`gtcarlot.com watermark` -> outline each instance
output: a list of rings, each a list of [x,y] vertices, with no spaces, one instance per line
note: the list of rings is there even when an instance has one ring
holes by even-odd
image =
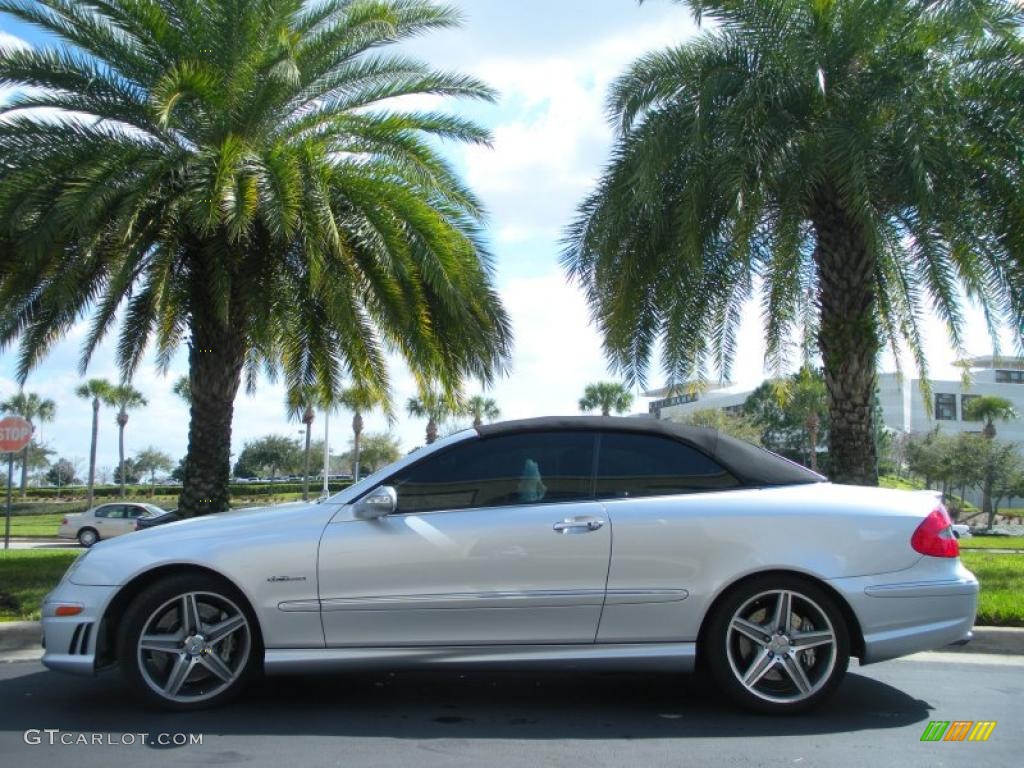
[[[84,746],[154,746],[167,747],[198,746],[203,744],[203,734],[185,733],[160,733],[136,732],[114,733],[95,733],[68,731],[57,729],[28,729],[23,734],[24,742],[29,745]]]

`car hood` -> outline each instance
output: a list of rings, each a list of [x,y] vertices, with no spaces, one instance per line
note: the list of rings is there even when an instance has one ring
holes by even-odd
[[[177,521],[140,530],[127,535],[99,542],[81,558],[68,578],[74,583],[85,585],[120,585],[137,573],[162,563],[190,563],[205,565],[214,557],[227,551],[242,551],[251,544],[272,542],[287,531],[308,530],[311,542],[315,545],[321,531],[338,509],[337,504],[296,502],[270,506],[248,508]]]

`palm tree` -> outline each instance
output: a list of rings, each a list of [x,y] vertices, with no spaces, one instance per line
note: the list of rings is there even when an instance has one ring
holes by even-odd
[[[128,383],[123,383],[112,388],[110,395],[110,403],[118,408],[116,419],[119,428],[120,492],[121,498],[126,495],[126,487],[124,444],[124,431],[129,419],[128,411],[142,407],[148,404],[146,399],[141,393]]]
[[[300,421],[305,427],[303,486],[303,500],[308,502],[311,453],[311,435],[312,425],[315,419],[315,409],[325,407],[324,398],[320,395],[315,387],[305,387],[296,391],[289,391],[287,398],[287,405],[290,419]]]
[[[113,387],[106,379],[93,378],[76,388],[76,395],[81,398],[91,400],[92,408],[92,422],[87,500],[87,505],[91,508],[93,503],[96,467],[96,460],[99,420],[99,411],[102,404],[112,405]]]
[[[493,285],[492,266],[481,237],[482,207],[438,151],[436,139],[486,144],[488,133],[468,120],[436,112],[409,111],[388,99],[424,94],[491,100],[494,92],[472,77],[433,71],[420,62],[385,52],[385,46],[430,30],[457,26],[456,11],[421,0],[270,0],[243,2],[105,0],[100,4],[44,0],[3,5],[10,15],[44,29],[66,49],[0,49],[0,79],[17,93],[0,112],[20,111],[0,124],[0,349],[21,340],[17,374],[21,381],[82,315],[92,314],[81,360],[83,368],[117,319],[122,317],[117,357],[123,378],[130,379],[151,341],[162,369],[183,342],[189,350],[190,417],[189,444],[179,508],[184,516],[228,509],[232,408],[244,372],[251,388],[259,371],[282,372],[289,390],[312,383],[335,392],[344,376],[384,394],[388,389],[387,352],[397,351],[417,376],[453,391],[465,377],[490,381],[505,370],[512,343],[509,323]]]
[[[613,410],[616,414],[621,414],[629,410],[633,402],[633,396],[623,384],[612,382],[598,382],[586,386],[584,397],[580,399],[578,405],[581,412],[586,412],[600,409],[602,416],[609,416]]]
[[[425,433],[426,443],[431,444],[437,440],[439,423],[450,416],[456,415],[462,411],[461,397],[457,395],[453,397],[433,389],[423,389],[418,397],[408,399],[406,409],[408,414],[416,418],[424,418],[428,420]]]
[[[822,417],[828,410],[828,395],[823,378],[809,366],[804,365],[796,374],[775,384],[774,391],[779,407],[791,413],[793,417],[802,423],[806,432],[810,469],[818,471],[817,457],[819,432]]]
[[[962,295],[972,295],[995,323],[1008,318],[1016,329],[1024,323],[1024,231],[1021,221],[1024,49],[1019,33],[1024,7],[1009,0],[982,0],[966,3],[911,0],[806,3],[771,0],[692,0],[694,15],[712,17],[717,25],[690,42],[640,58],[612,87],[607,105],[619,132],[608,167],[568,232],[563,264],[585,292],[613,367],[631,383],[645,381],[653,351],[660,348],[669,385],[704,376],[710,362],[728,376],[743,305],[761,285],[769,363],[778,371],[786,362],[789,340],[805,339],[821,353],[829,400],[831,475],[837,482],[878,483],[873,418],[877,355],[882,347],[907,344],[927,380],[918,323],[932,305],[946,323],[955,350],[963,349]]]
[[[172,393],[175,395],[187,405],[191,405],[191,393],[189,379],[185,374],[176,379],[172,387]]]
[[[481,395],[476,395],[468,399],[465,404],[463,412],[465,416],[471,416],[473,420],[473,427],[479,427],[486,421],[490,422],[500,417],[501,412],[494,399],[486,398]]]
[[[984,395],[971,398],[964,406],[964,417],[971,421],[985,421],[982,433],[989,442],[994,441],[997,433],[994,421],[1009,421],[1017,418],[1017,414],[1010,400],[998,396]],[[986,452],[988,459],[982,479],[982,512],[986,515],[989,527],[993,524],[995,514],[992,501],[994,480],[993,469],[995,465],[991,459],[998,455],[990,443]]]
[[[368,388],[359,386],[352,386],[341,391],[337,398],[338,404],[352,411],[353,415],[352,425],[353,435],[352,472],[353,482],[358,481],[360,476],[361,442],[364,426],[362,414],[372,410],[376,407],[383,406],[387,409],[389,405],[386,399],[381,397],[380,393]]]
[[[53,400],[41,397],[35,393],[27,393],[22,390],[11,396],[7,400],[0,404],[0,411],[6,411],[25,418],[34,427],[36,423],[45,423],[52,422],[56,413],[56,406]],[[29,460],[29,452],[32,441],[22,450],[21,467],[20,494],[23,500],[27,494],[27,475]]]

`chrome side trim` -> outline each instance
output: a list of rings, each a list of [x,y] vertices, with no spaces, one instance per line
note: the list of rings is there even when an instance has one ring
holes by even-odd
[[[605,605],[623,605],[630,604],[676,602],[684,600],[690,595],[686,589],[610,589],[607,593]]]
[[[521,608],[538,607],[601,606],[605,593],[603,589],[582,589],[576,590],[491,591],[487,592],[369,596],[322,599],[321,604],[323,611],[337,611],[356,610],[360,611],[389,610],[399,608],[411,608],[420,610],[433,609]]]
[[[978,582],[971,580],[957,580],[900,583],[868,586],[864,589],[865,594],[871,597],[934,597],[964,595],[970,595],[978,593]]]
[[[302,600],[285,601],[278,603],[278,609],[285,612],[316,612],[320,610],[320,601],[317,599],[304,599]]]
[[[266,649],[264,667],[267,674],[297,674],[333,669],[358,668],[399,668],[433,666],[532,667],[556,666],[562,669],[589,667],[604,669],[639,669],[693,671],[696,655],[695,643],[663,643],[588,645],[463,646],[406,648],[390,647],[303,649]]]

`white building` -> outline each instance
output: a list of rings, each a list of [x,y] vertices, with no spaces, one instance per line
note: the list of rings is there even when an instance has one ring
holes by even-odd
[[[960,380],[931,380],[932,409],[930,415],[926,407],[918,378],[909,376],[900,377],[894,373],[879,374],[879,398],[886,427],[896,431],[915,433],[928,432],[937,426],[944,432],[976,432],[981,430],[982,424],[964,419],[964,404],[974,397],[982,395],[996,395],[1011,401],[1021,418],[996,425],[999,439],[1024,444],[1024,358],[987,356],[966,359],[957,363],[968,373],[968,384]],[[694,411],[715,408],[738,409],[753,390],[727,384],[703,390],[680,388],[672,392],[664,388],[645,392],[644,396],[654,398],[648,405],[650,415],[661,419],[681,420]]]

